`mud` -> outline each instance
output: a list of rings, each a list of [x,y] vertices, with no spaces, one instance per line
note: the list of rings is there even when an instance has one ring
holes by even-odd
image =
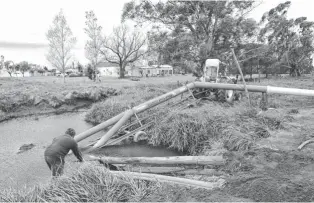
[[[309,132],[313,130],[312,123],[314,119],[314,109],[292,111],[292,118],[290,122],[285,123],[282,128],[271,132],[271,136],[257,142],[254,149],[244,152],[225,153],[225,156],[228,160],[228,164],[219,170],[225,171],[228,183],[222,192],[229,195],[240,198],[246,198],[255,201],[269,202],[280,201],[286,201],[303,202],[314,201],[314,144],[309,144],[300,151],[297,148],[302,142],[311,137],[310,133],[304,133],[304,131]]]

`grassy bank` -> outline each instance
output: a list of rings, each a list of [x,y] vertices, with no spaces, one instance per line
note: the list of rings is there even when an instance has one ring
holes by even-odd
[[[110,87],[105,87],[99,84],[87,83],[86,84],[77,82],[69,82],[65,84],[52,81],[37,81],[15,78],[5,78],[1,79],[0,100],[0,122],[8,119],[31,115],[35,115],[56,113],[59,114],[65,112],[72,112],[81,108],[85,108],[91,105],[92,103],[103,100],[109,97],[119,94],[119,91]]]

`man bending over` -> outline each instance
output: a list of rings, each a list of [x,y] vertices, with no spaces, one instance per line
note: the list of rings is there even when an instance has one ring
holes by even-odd
[[[80,151],[79,151],[77,142],[74,139],[75,134],[76,134],[74,129],[70,128],[68,128],[64,135],[54,138],[54,139],[51,145],[47,147],[44,154],[45,158],[45,160],[49,168],[52,172],[52,176],[61,176],[63,173],[64,166],[65,162],[64,159],[67,154],[71,150],[80,162],[83,162],[83,159]]]

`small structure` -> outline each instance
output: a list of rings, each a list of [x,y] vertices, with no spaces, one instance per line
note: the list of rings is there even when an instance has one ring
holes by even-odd
[[[104,62],[97,64],[97,68],[99,72],[100,76],[118,77],[119,77],[119,69],[120,69],[118,65],[116,64],[115,64]]]
[[[149,66],[148,65],[144,66],[138,67],[139,76],[147,76],[151,77],[162,76],[169,76],[173,75],[173,67],[169,65],[155,65]],[[131,76],[135,76],[137,75],[133,75]]]
[[[157,75],[160,76],[172,76],[173,74],[173,67],[169,65],[153,65],[152,67],[156,68]]]

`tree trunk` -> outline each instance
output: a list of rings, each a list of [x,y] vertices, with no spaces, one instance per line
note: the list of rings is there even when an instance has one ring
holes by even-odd
[[[99,81],[98,79],[97,68],[96,70],[96,65],[94,65],[94,78],[93,76],[94,82]]]
[[[63,81],[65,84],[65,68],[63,66]]]
[[[259,82],[260,84],[260,70],[259,61],[259,57],[258,59],[257,68],[258,72],[258,76]]]
[[[126,64],[122,63],[121,65],[120,63],[120,78],[124,78],[125,76],[125,68]]]
[[[296,67],[296,72],[298,77],[302,76],[301,75],[301,73],[299,69],[297,68]]]
[[[250,78],[252,81],[253,68],[253,66],[251,66],[250,74]]]

